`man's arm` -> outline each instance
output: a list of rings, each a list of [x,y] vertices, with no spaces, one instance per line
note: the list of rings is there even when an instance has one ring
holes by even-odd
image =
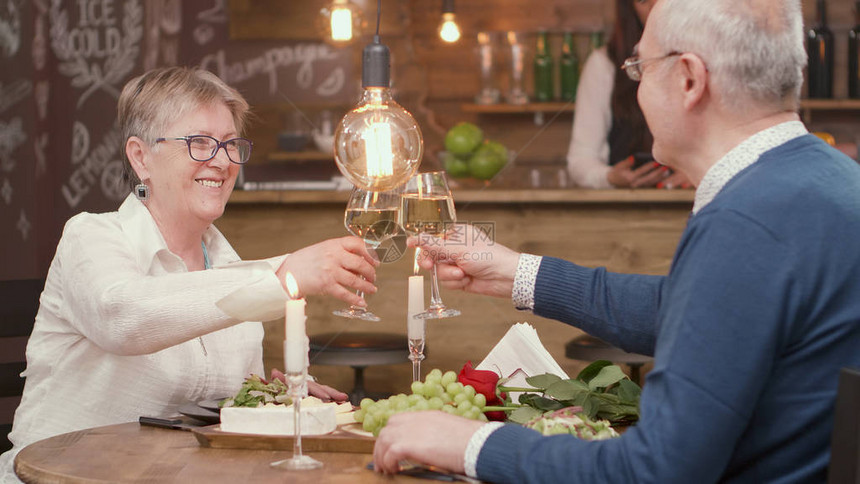
[[[576,326],[587,332],[627,351],[653,356],[656,336],[656,324],[661,295],[666,277],[629,274],[611,273],[602,268],[592,269],[554,258],[543,257],[535,284],[535,314]]]
[[[490,434],[478,456],[477,473],[481,479],[494,482],[557,482],[574,480],[584,482],[715,482],[726,473],[741,435],[745,432],[768,380],[782,339],[783,323],[794,317],[790,294],[792,281],[789,252],[762,227],[738,214],[720,214],[690,230],[682,240],[671,278],[663,282],[667,287],[660,313],[655,369],[649,373],[640,404],[641,420],[618,439],[588,443],[569,436],[540,437],[530,430],[510,424]],[[594,274],[585,281],[599,282],[604,275]]]

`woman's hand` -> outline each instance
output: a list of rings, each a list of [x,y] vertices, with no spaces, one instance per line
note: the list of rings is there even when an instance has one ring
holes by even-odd
[[[277,270],[277,275],[281,283],[285,285],[285,274],[290,271],[299,286],[299,294],[292,297],[302,297],[308,295],[330,295],[353,305],[366,306],[364,299],[357,296],[354,291],[359,290],[369,293],[375,293],[377,289],[372,283],[375,279],[375,266],[379,264],[368,251],[363,240],[357,237],[350,236],[324,241],[304,248],[289,255]]]
[[[666,178],[670,173],[668,168],[661,165],[657,161],[647,163],[637,168],[633,169],[634,159],[632,156],[612,166],[607,175],[609,183],[618,188],[632,188],[653,187]]]
[[[674,172],[664,180],[657,184],[657,188],[663,189],[692,188],[693,186],[687,177],[687,176],[680,172]]]
[[[309,395],[314,396],[325,402],[334,401],[340,403],[348,400],[348,395],[329,386],[320,384],[314,381],[307,381]],[[270,381],[277,379],[285,383],[286,383],[286,379],[284,373],[279,370],[272,368]]]

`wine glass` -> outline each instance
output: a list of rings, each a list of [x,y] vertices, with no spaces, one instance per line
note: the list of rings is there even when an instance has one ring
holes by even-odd
[[[401,224],[406,232],[412,235],[422,233],[432,235],[441,236],[452,223],[456,222],[456,214],[452,195],[448,186],[445,171],[419,173],[408,180],[403,190],[401,212]],[[434,265],[432,274],[431,295],[430,305],[427,310],[414,316],[420,319],[434,319],[452,317],[460,315],[460,311],[445,306],[439,292],[436,266]]]
[[[387,239],[399,233],[400,194],[401,188],[383,192],[374,192],[355,187],[351,193],[344,216],[344,224],[348,232],[363,239],[370,248],[375,249]],[[380,318],[368,310],[358,306],[352,305],[348,308],[334,311],[333,314],[344,317],[360,319],[370,321],[380,321]],[[357,291],[358,297],[363,297],[363,291]]]

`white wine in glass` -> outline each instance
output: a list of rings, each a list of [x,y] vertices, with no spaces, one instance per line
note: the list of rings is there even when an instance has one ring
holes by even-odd
[[[406,232],[413,235],[422,233],[431,235],[440,236],[456,221],[456,215],[453,198],[447,183],[445,172],[430,172],[414,175],[406,184],[401,197],[401,224]],[[434,265],[432,277],[430,305],[426,311],[413,316],[422,319],[434,319],[452,317],[460,315],[460,311],[446,307],[442,301],[439,291],[436,266]]]
[[[401,233],[399,228],[400,196],[401,189],[384,192],[375,192],[354,188],[350,196],[344,216],[344,224],[348,232],[363,239],[371,249],[375,249],[387,239]],[[358,306],[353,305],[348,308],[334,311],[333,314],[344,317],[380,322],[380,318],[368,310]],[[363,297],[363,291],[357,291],[358,296]]]

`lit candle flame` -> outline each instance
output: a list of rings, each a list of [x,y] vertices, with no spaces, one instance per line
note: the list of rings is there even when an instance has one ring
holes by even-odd
[[[413,275],[418,275],[419,271],[419,263],[418,263],[421,251],[420,247],[416,247],[414,260],[413,271]]]
[[[289,297],[292,299],[297,299],[299,296],[299,290],[297,282],[293,275],[288,271],[285,276],[285,283]]]

